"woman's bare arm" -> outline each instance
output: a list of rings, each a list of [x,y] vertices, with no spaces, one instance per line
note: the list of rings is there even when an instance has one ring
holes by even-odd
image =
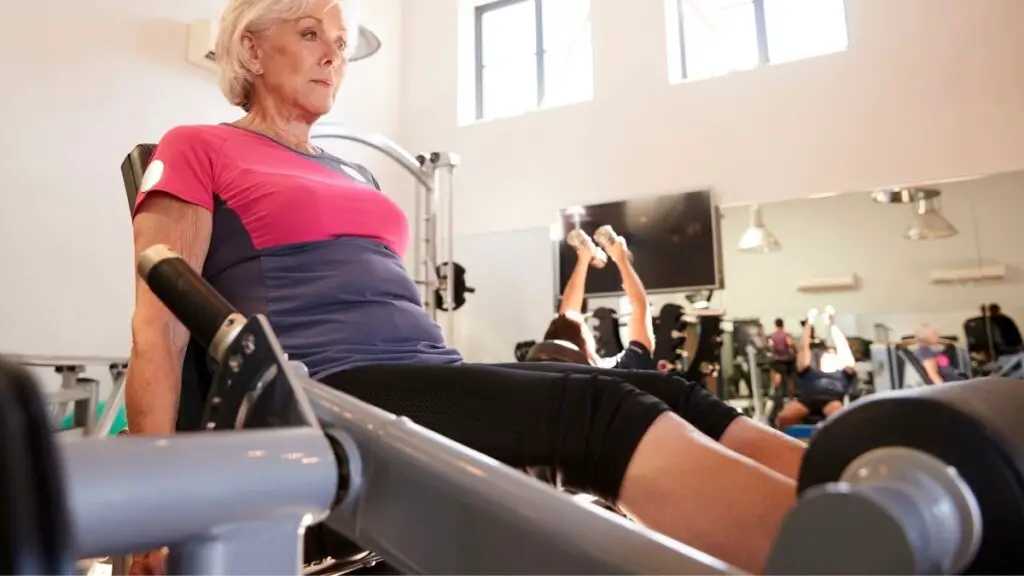
[[[930,384],[942,384],[944,381],[938,369],[938,364],[935,358],[929,358],[921,361],[922,365],[924,368],[931,381]]]
[[[183,359],[189,336],[185,328],[150,290],[148,286],[136,276],[136,302],[132,322],[132,347],[126,381],[125,404],[131,433],[142,435],[165,435],[174,433],[180,392]],[[196,270],[200,270],[206,258],[212,230],[212,214],[205,209],[159,192],[150,192],[134,219],[134,240],[136,262],[140,253],[154,244],[165,244],[178,253]]]

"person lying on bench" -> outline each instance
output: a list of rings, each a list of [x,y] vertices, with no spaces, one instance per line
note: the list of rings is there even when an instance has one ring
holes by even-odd
[[[803,453],[800,443],[745,418],[710,394],[678,378],[660,378],[650,383],[623,370],[615,375],[531,372],[464,362],[423,308],[419,291],[401,261],[410,239],[406,217],[365,168],[330,155],[310,142],[311,125],[331,110],[346,69],[348,41],[357,31],[346,29],[341,5],[334,0],[230,0],[223,14],[216,47],[221,88],[230,103],[246,111],[243,118],[228,124],[178,126],[164,135],[142,180],[132,220],[136,255],[156,243],[173,248],[244,315],[266,314],[289,358],[305,363],[313,377],[340,391],[415,422],[515,468],[556,466],[564,486],[600,497],[648,527],[746,570],[761,571],[782,519],[796,499],[795,479]],[[163,436],[174,433],[182,415],[183,363],[190,336],[142,281],[137,281],[126,402],[131,434]],[[163,569],[161,552],[136,555],[132,573],[160,573]]]
[[[593,239],[583,234],[583,239],[576,248],[577,261],[563,291],[559,313],[550,323],[544,335],[544,341],[556,341],[567,342],[584,354],[591,365],[612,368],[654,370],[658,368],[653,359],[654,338],[653,321],[646,291],[629,257],[625,239],[618,235],[604,248],[609,258],[619,268],[623,289],[630,304],[631,311],[627,325],[628,345],[620,354],[610,358],[599,358],[594,337],[582,314],[587,274],[596,249]]]
[[[811,310],[808,314],[797,355],[797,398],[785,404],[777,418],[777,428],[782,429],[800,423],[809,416],[827,417],[843,408],[845,396],[856,381],[855,361],[848,343],[841,330],[834,324],[834,311],[829,306],[826,310],[826,317],[834,347],[827,347],[821,354],[818,368],[814,368],[811,344],[813,337],[813,325],[817,315],[817,310]]]

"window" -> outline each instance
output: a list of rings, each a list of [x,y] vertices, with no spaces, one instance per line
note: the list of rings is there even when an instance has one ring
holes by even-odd
[[[770,64],[794,61],[845,50],[848,42],[844,0],[672,0],[676,5],[681,53],[678,62],[683,79],[701,79]]]
[[[476,119],[514,116],[536,108],[563,105],[590,99],[593,93],[593,68],[590,17],[590,0],[501,0],[477,6],[475,15],[476,83]]]

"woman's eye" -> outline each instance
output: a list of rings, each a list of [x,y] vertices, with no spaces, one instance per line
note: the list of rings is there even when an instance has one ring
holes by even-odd
[[[303,33],[303,37],[308,40],[316,40],[317,38],[317,32],[314,30],[308,30]]]
[[[347,42],[346,40],[342,40],[338,42],[338,46],[339,50],[344,51],[347,49]]]

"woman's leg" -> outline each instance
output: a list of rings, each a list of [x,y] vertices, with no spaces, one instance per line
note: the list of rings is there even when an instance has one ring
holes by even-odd
[[[323,382],[388,411],[409,417],[422,425],[514,467],[557,466],[566,484],[615,503],[649,527],[747,570],[760,570],[783,517],[796,498],[794,482],[752,461],[726,449],[671,413],[665,404],[618,379],[595,374],[557,374],[479,366],[409,366],[395,365],[358,368],[329,376]],[[736,538],[737,529],[745,530],[743,538]]]
[[[844,406],[842,400],[832,400],[825,405],[822,409],[822,413],[826,418],[839,411],[843,409]]]
[[[807,445],[769,427],[740,416],[739,412],[705,389],[674,374],[667,374],[653,371],[604,369],[570,364],[544,363],[522,363],[501,366],[520,370],[596,374],[616,377],[663,401],[678,415],[707,436],[734,451],[795,480]]]
[[[418,366],[393,364],[359,367],[322,378],[323,383],[393,413],[407,417],[425,427],[516,468],[557,467],[566,486],[598,496],[609,502],[617,502],[623,477],[635,449],[649,427],[668,408],[664,403],[619,380],[598,375],[535,373],[472,365]]]
[[[675,414],[667,413],[660,417],[648,431],[637,448],[623,482],[620,497],[620,508],[646,526],[755,574],[761,573],[784,517],[796,501],[796,490],[794,481],[729,450],[697,431]]]
[[[785,404],[782,410],[778,415],[777,424],[779,430],[783,430],[788,427],[798,424],[811,413],[808,407],[799,399],[793,399]]]

